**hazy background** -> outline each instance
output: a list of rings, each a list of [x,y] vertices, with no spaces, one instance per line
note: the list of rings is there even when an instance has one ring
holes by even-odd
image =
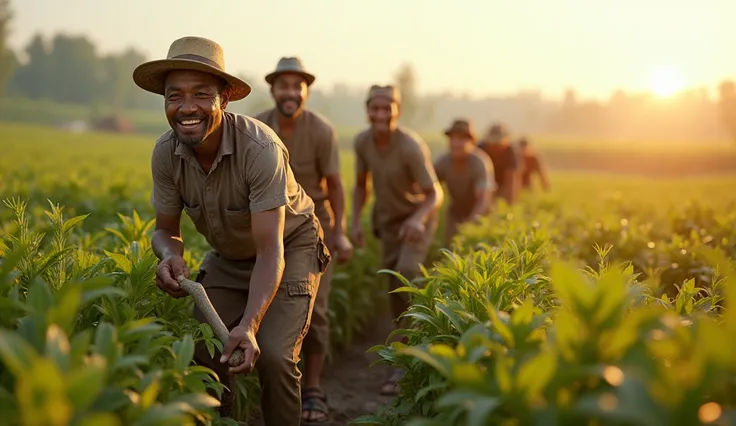
[[[0,119],[52,123],[116,114],[129,120],[137,131],[156,133],[166,128],[159,97],[141,92],[131,81],[132,69],[144,60],[164,57],[172,40],[185,35],[201,35],[218,41],[225,50],[228,69],[246,78],[255,87],[251,97],[231,105],[230,110],[253,114],[272,105],[263,77],[274,68],[280,56],[298,55],[317,77],[309,104],[327,115],[340,128],[351,132],[366,124],[362,100],[370,83],[396,82],[402,86],[406,100],[404,122],[427,134],[436,133],[458,115],[474,119],[482,133],[492,121],[505,121],[514,133],[614,141],[694,141],[715,143],[733,138],[736,133],[736,91],[726,82],[736,75],[736,55],[730,54],[736,34],[732,19],[736,14],[736,1],[712,0],[697,2],[653,0],[581,0],[459,1],[377,0],[366,2],[332,0],[294,1],[214,0],[210,3],[178,0],[108,2],[87,0],[0,0],[12,13],[12,20],[3,19],[1,46],[6,50],[0,64]],[[43,108],[26,100],[45,101]]]

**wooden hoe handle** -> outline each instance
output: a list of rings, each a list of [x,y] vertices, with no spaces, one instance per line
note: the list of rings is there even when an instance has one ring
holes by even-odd
[[[203,314],[208,324],[210,325],[218,339],[226,346],[229,336],[229,331],[214,308],[203,287],[200,283],[179,276],[178,280],[181,288],[185,290],[194,300],[197,307]],[[231,367],[235,367],[241,364],[244,360],[244,354],[242,349],[236,348],[230,357],[228,363]]]

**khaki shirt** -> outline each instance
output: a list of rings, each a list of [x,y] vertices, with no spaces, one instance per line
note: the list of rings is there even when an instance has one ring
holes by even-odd
[[[251,225],[251,215],[286,205],[284,240],[289,241],[289,236],[303,225],[310,226],[313,222],[314,204],[297,182],[289,165],[288,151],[271,128],[251,118],[225,111],[223,115],[223,133],[220,149],[209,173],[205,173],[196,159],[193,151],[189,146],[178,143],[174,131],[170,130],[161,136],[154,147],[151,161],[153,184],[151,202],[157,213],[179,215],[183,209],[213,249],[226,259],[252,259],[257,255]]]
[[[422,189],[433,186],[437,181],[428,146],[418,134],[400,125],[392,136],[390,143],[384,152],[379,152],[374,142],[372,130],[368,129],[357,135],[354,142],[354,148],[356,155],[356,168],[358,174],[367,173],[371,174],[375,200],[373,215],[373,225],[375,230],[383,230],[400,225],[414,213],[425,198]]]
[[[320,114],[306,109],[296,120],[294,129],[289,139],[283,138],[279,132],[277,112],[274,108],[258,114],[255,118],[268,125],[277,133],[289,152],[289,162],[297,181],[314,202],[320,216],[322,217],[326,211],[328,193],[326,181],[326,176],[337,175],[340,171],[339,148],[335,130],[332,124]]]
[[[463,219],[469,216],[478,201],[476,191],[483,191],[494,190],[496,186],[493,177],[493,165],[487,154],[479,148],[469,154],[463,166],[459,168],[454,165],[451,154],[447,153],[441,156],[435,163],[435,168],[439,181],[446,184],[451,200],[449,211],[454,217]]]

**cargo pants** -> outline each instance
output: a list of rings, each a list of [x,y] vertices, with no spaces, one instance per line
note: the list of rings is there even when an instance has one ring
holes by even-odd
[[[419,242],[412,244],[406,243],[399,238],[401,223],[374,230],[381,242],[382,258],[382,268],[392,270],[399,273],[410,281],[421,276],[421,270],[419,265],[424,264],[435,235],[438,225],[438,220],[435,214],[425,225],[425,234]],[[410,300],[407,293],[393,293],[389,295],[392,319],[397,320],[400,315],[408,309]],[[389,290],[395,290],[403,285],[399,279],[393,276],[389,276]]]
[[[333,272],[335,262],[330,262],[322,276],[315,300],[311,320],[311,324],[303,343],[303,350],[305,355],[320,354],[326,354],[330,343],[330,326],[328,314],[328,305],[331,287],[331,283]],[[334,244],[334,219],[324,203],[315,203],[315,212],[319,220],[324,233],[324,240],[329,251],[333,254],[335,249]]]
[[[323,239],[323,233],[317,219],[313,218],[287,238],[284,244],[285,267],[282,280],[274,298],[262,320],[256,339],[261,353],[255,364],[261,387],[261,407],[266,426],[299,426],[301,422],[301,396],[300,383],[302,375],[298,367],[299,357],[303,340],[309,327],[316,293],[319,287],[321,276],[332,261]],[[229,330],[237,326],[247,305],[249,286],[255,260],[228,260],[212,250],[206,254],[197,278],[205,289],[215,309]],[[215,371],[219,378],[228,388],[222,396],[220,412],[222,416],[230,416],[234,399],[235,379],[228,374],[228,365],[219,362],[220,352],[216,350],[215,357],[210,357],[206,347],[200,343],[195,350],[195,361]],[[195,308],[194,317],[201,322],[205,321],[201,312]]]

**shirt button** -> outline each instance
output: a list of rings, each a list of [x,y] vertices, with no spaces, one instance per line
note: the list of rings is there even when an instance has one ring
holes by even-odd
[[[211,188],[208,184],[205,189],[207,190],[205,191],[210,191]]]
[[[213,218],[215,216],[214,213],[210,213],[207,215],[211,218]]]

